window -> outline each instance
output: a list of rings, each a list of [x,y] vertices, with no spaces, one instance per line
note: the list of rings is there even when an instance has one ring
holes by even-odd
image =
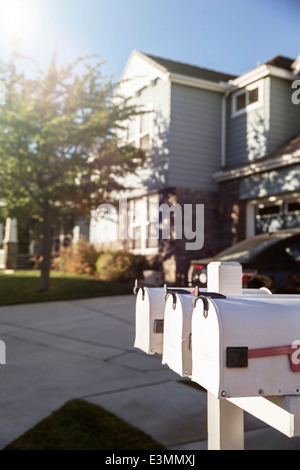
[[[289,202],[287,205],[287,212],[296,212],[300,211],[300,202],[294,201],[296,202]]]
[[[128,211],[129,219],[129,228],[128,232],[129,236],[128,247],[129,249],[138,250],[138,253],[148,249],[157,249],[158,245],[159,225],[159,221],[157,218],[157,210],[156,206],[159,202],[159,198],[158,194],[152,194],[139,199],[134,199],[129,202],[129,213]]]
[[[131,142],[135,140],[136,130],[136,118],[135,118],[129,121],[127,128],[127,136],[128,142]]]
[[[141,241],[143,236],[142,229],[146,226],[145,211],[145,203],[144,199],[138,199],[136,200],[131,200],[129,203],[129,213],[128,211],[129,219],[129,227],[128,231],[130,248],[133,249],[141,249]]]
[[[256,234],[264,232],[273,232],[282,229],[284,226],[284,216],[283,212],[284,208],[282,201],[280,201],[276,204],[263,203],[256,207]]]
[[[232,97],[232,117],[242,114],[256,107],[261,105],[261,84],[250,85],[249,87],[236,92]]]
[[[157,206],[159,203],[159,198],[158,194],[153,194],[148,197],[148,238],[146,241],[146,246],[149,248],[158,248],[159,228],[159,217],[157,211]]]
[[[249,90],[249,104],[251,104],[257,102],[259,99],[259,91],[258,87],[254,88],[253,90]]]
[[[152,112],[145,112],[129,120],[127,128],[127,140],[128,144],[131,144],[138,148],[140,148],[146,152],[150,151],[150,137],[152,133]]]
[[[278,214],[280,213],[280,206],[278,205],[274,205],[264,206],[262,205],[261,207],[259,206],[257,211],[259,216],[264,216]]]
[[[288,199],[281,196],[273,196],[275,195],[262,199],[259,204],[257,203],[253,204],[253,211],[248,211],[249,217],[247,215],[248,223],[253,216],[254,223],[254,227],[252,234],[258,234],[264,232],[273,232],[282,229],[300,228],[300,205],[299,198],[295,195],[293,199]]]
[[[238,111],[245,108],[246,106],[246,94],[245,92],[238,95],[237,94],[236,101],[236,111]]]

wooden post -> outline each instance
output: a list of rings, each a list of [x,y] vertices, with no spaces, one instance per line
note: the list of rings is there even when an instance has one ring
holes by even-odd
[[[227,400],[219,400],[211,393],[207,391],[207,406],[208,428],[208,450],[244,450],[244,413],[242,409]]]
[[[208,450],[244,450],[244,413],[242,409],[227,400],[220,400],[207,391],[208,444]],[[208,265],[208,291],[220,293],[226,295],[232,294],[238,295],[242,295],[242,267],[239,263],[231,262],[213,262]]]
[[[234,262],[212,262],[208,264],[207,271],[208,281],[207,286],[207,290],[211,292],[215,292],[220,293],[226,295],[242,295],[242,267],[240,263]]]

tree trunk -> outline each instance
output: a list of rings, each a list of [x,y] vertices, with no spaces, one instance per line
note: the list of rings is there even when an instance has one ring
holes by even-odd
[[[51,255],[52,247],[51,228],[50,213],[49,208],[45,208],[44,212],[43,229],[43,258],[41,266],[41,273],[40,280],[39,291],[45,291],[49,289],[50,281],[50,277]]]

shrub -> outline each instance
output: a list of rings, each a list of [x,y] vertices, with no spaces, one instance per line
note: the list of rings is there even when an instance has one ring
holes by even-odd
[[[106,281],[129,282],[133,282],[137,278],[142,278],[142,272],[146,266],[146,260],[144,256],[140,255],[135,255],[124,250],[119,250],[117,251],[109,251],[100,255],[96,263],[96,268],[99,278]]]
[[[82,239],[80,239],[77,243],[71,246],[65,247],[61,247],[59,257],[55,261],[55,267],[60,271],[73,274],[95,275],[96,271],[96,262],[99,256],[99,251],[97,251],[93,245]]]

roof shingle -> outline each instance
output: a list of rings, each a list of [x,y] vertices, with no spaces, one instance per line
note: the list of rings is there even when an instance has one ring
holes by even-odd
[[[174,73],[200,79],[216,82],[220,82],[221,81],[225,82],[237,77],[234,75],[228,74],[200,67],[163,58],[147,54],[143,54],[150,59],[154,61],[158,64],[163,67],[171,73]]]
[[[288,70],[292,71],[292,67],[291,66],[295,59],[290,59],[290,58],[278,55],[277,55],[265,63],[267,65],[271,65],[275,66]]]

